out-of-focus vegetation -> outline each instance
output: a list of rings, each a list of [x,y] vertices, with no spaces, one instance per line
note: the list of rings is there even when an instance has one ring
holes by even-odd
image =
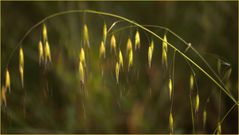
[[[99,58],[99,49],[103,36],[103,27],[104,23],[109,27],[115,22],[120,20],[111,17],[86,13],[75,13],[59,16],[45,21],[51,53],[52,63],[45,66],[39,66],[38,49],[38,43],[42,35],[42,25],[34,29],[21,44],[24,51],[24,87],[22,89],[18,66],[19,54],[19,48],[11,55],[26,31],[45,17],[58,12],[76,9],[89,9],[112,13],[131,19],[141,24],[159,25],[169,28],[195,47],[208,62],[224,82],[231,96],[238,100],[238,2],[1,2],[1,86],[5,85],[5,74],[7,66],[11,76],[11,92],[6,92],[7,106],[1,105],[1,133],[8,133],[170,133],[169,119],[171,104],[168,94],[168,82],[172,75],[173,50],[168,45],[168,65],[166,69],[162,63],[162,42],[138,27],[126,27],[132,24],[125,22],[118,22],[108,34],[105,46],[106,54],[105,59]],[[195,80],[196,84],[191,95],[193,106],[198,92],[200,100],[198,112],[194,113],[194,131],[191,117],[190,92],[190,76],[192,72],[186,60],[176,52],[174,67],[173,90],[173,103],[171,112],[173,117],[173,133],[213,133],[220,121],[234,104],[234,103],[221,89],[199,70],[191,64],[195,72]],[[79,53],[83,43],[83,24],[88,25],[90,48],[85,47],[86,59],[86,70],[84,86],[80,80],[79,67]],[[238,133],[238,106],[235,106],[221,124],[221,133]],[[134,51],[133,64],[132,68],[128,71],[128,63],[126,51],[127,41],[130,36],[134,45],[135,30],[140,32],[141,43],[140,50]],[[115,75],[115,64],[117,63],[119,47],[123,54],[125,68],[120,71],[118,84]],[[182,50],[186,49],[185,44],[167,32],[168,41]],[[154,40],[154,48],[151,69],[148,65],[148,50],[151,40]],[[117,42],[117,55],[110,51],[110,39],[113,31]],[[166,31],[158,28],[148,28],[163,38]],[[195,54],[189,51],[188,55],[201,65],[203,65]],[[203,126],[203,120],[204,108],[208,114],[205,126]],[[224,77],[228,72],[232,68],[230,76]],[[222,69],[218,72],[218,62]]]

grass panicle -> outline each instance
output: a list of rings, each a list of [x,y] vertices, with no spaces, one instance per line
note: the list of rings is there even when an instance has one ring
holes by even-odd
[[[116,62],[115,69],[115,73],[117,85],[119,82],[119,78],[120,66],[119,62]]]
[[[106,23],[104,23],[103,30],[103,42],[105,43],[106,42],[107,34],[107,27]]]
[[[116,53],[116,39],[114,35],[112,35],[111,38],[110,47],[110,51],[114,50],[115,55]]]
[[[169,123],[170,133],[173,133],[173,128],[174,122],[172,114],[172,112],[170,112],[169,119]]]
[[[123,56],[121,50],[119,50],[119,64],[120,68],[124,69],[123,68],[123,62],[124,64],[123,60]]]
[[[49,41],[46,41],[45,48],[44,47],[45,55],[45,62],[46,64],[51,62],[51,53],[50,46],[48,42]]]
[[[169,88],[169,97],[171,101],[172,92],[173,86],[172,87],[173,83],[172,85],[172,79],[170,77],[168,86]]]
[[[200,101],[199,94],[197,94],[195,100],[195,112],[197,113],[199,111]]]
[[[44,44],[47,40],[48,42],[47,29],[47,28],[45,24],[43,24],[42,33]]]
[[[90,47],[89,39],[88,26],[85,24],[84,23],[83,30],[83,37],[84,45],[88,45],[86,46]]]
[[[190,81],[189,79],[190,85],[190,90],[192,91],[194,87],[194,77],[192,73],[190,76]]]
[[[39,60],[39,65],[41,65],[44,61],[44,57],[43,46],[42,41],[40,41],[38,42],[38,46]]]
[[[10,93],[11,89],[11,83],[10,74],[8,69],[6,69],[5,79],[5,83],[6,91],[7,89]]]
[[[167,43],[167,37],[165,33],[162,44],[162,66],[163,64],[166,68],[167,66],[167,57],[168,47],[168,43],[167,45],[168,41]]]
[[[127,43],[126,55],[130,54],[129,53],[132,49],[132,42],[130,38],[128,38]]]
[[[81,63],[82,63],[85,68],[86,66],[85,53],[84,48],[81,48],[80,50],[79,59]]]
[[[80,80],[83,85],[85,82],[84,68],[82,63],[83,62],[79,61],[79,70]]]
[[[129,55],[128,60],[129,58],[128,63],[128,72],[133,65],[133,49],[131,49],[129,53]]]
[[[154,46],[154,41],[152,40],[149,46],[148,51],[148,64],[149,68],[151,68],[152,56],[153,56]]]

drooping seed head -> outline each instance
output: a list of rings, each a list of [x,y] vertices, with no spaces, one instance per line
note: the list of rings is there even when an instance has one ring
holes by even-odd
[[[174,123],[172,113],[170,111],[169,120],[170,131],[172,134],[173,131],[173,127]]]
[[[6,90],[5,86],[2,86],[1,93],[1,100],[2,102],[0,103],[4,103],[5,107],[7,106],[6,92]]]
[[[100,45],[99,54],[100,59],[101,58],[105,58],[105,46],[103,40]]]
[[[47,35],[47,28],[45,24],[43,24],[43,28],[42,32],[43,36],[43,41],[44,43],[48,40]]]
[[[195,104],[195,111],[198,112],[200,103],[199,94],[196,95]]]
[[[131,49],[132,51],[132,42],[130,38],[128,38],[127,43],[127,48],[126,53],[127,55],[130,51]]]
[[[115,70],[116,80],[118,84],[119,82],[119,75],[120,69],[120,65],[117,61],[116,63]]]
[[[45,48],[44,52],[45,50],[45,62],[48,63],[46,62],[51,62],[51,54],[50,47],[48,41],[46,41]]]
[[[167,53],[168,50],[167,37],[165,33],[163,40],[163,46],[162,44],[163,47],[163,51],[164,49]]]
[[[23,81],[24,77],[24,55],[22,47],[20,47],[19,54],[19,70],[20,76],[22,87],[24,86],[24,79]]]
[[[205,127],[207,118],[207,114],[206,109],[204,109],[203,114],[203,127]]]
[[[135,35],[135,50],[140,49],[140,35],[138,31],[137,31]]]
[[[221,126],[220,122],[218,122],[217,129],[217,135],[220,135],[221,133]]]
[[[84,71],[84,70],[82,62],[80,60],[79,65],[79,70],[80,80],[83,85],[85,81],[85,80],[84,76],[85,78]]]
[[[132,67],[133,63],[133,49],[131,49],[129,55],[129,59],[128,63],[129,61],[128,66],[128,70]]]
[[[39,58],[39,64],[41,64],[44,60],[43,49],[43,45],[41,41],[40,40],[38,44]]]
[[[7,91],[8,89],[10,93],[10,87],[11,83],[10,74],[7,68],[5,76],[5,87]]]
[[[165,34],[163,39],[162,48],[162,65],[166,65],[164,66],[167,67],[167,57],[168,47],[166,34]]]
[[[169,86],[168,84],[169,90],[169,96],[171,100],[173,86],[171,77],[169,80]]]
[[[190,76],[190,90],[193,90],[194,86],[194,77],[192,73]]]
[[[79,58],[80,62],[85,66],[86,66],[85,57],[85,53],[83,48],[82,47],[80,51]]]
[[[89,40],[88,28],[86,24],[84,24],[83,32],[83,36],[84,46],[86,43],[88,47],[90,47]]]
[[[106,42],[107,34],[107,27],[106,23],[104,23],[103,30],[103,41]]]
[[[121,50],[119,50],[119,65],[122,69],[123,67],[123,56]]]
[[[151,68],[151,64],[153,53],[154,47],[154,43],[152,40],[148,49],[148,62],[149,68]]]
[[[111,42],[110,47],[112,51],[112,48],[115,52],[116,54],[116,39],[114,35],[112,35],[111,37],[111,41],[110,44]]]

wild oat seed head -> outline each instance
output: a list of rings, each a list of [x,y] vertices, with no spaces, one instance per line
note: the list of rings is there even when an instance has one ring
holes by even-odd
[[[84,44],[87,44],[88,47],[90,47],[89,40],[88,28],[86,24],[84,24],[83,33]]]
[[[129,71],[130,67],[132,67],[133,63],[133,50],[131,48],[129,55],[129,59],[128,63],[129,61],[128,65],[128,69]]]
[[[169,94],[170,100],[172,95],[172,88],[173,90],[172,86],[173,88],[172,84],[173,86],[172,81],[172,79],[170,77],[169,82],[169,87],[168,85],[169,89]]]
[[[163,47],[163,51],[164,49],[167,53],[168,49],[167,45],[168,47],[167,42],[167,37],[165,33],[163,40],[163,46],[162,44]]]
[[[22,88],[24,87],[24,69],[21,65],[19,68],[19,70],[20,76]]]
[[[102,58],[102,57],[105,58],[105,46],[103,40],[100,45],[99,53],[99,57]]]
[[[80,62],[82,62],[85,67],[86,62],[85,61],[85,53],[83,48],[81,48],[79,58]]]
[[[41,41],[40,40],[38,44],[39,58],[39,64],[41,64],[44,60],[43,49],[43,45]]]
[[[135,35],[135,50],[139,49],[140,47],[140,35],[138,31],[137,31]]]
[[[112,48],[115,52],[116,54],[116,39],[114,35],[112,35],[111,37],[111,41],[110,44],[111,42],[110,47],[112,51]]]
[[[103,30],[103,41],[106,42],[107,34],[107,27],[106,23],[104,23]]]
[[[118,62],[117,61],[115,68],[115,72],[117,84],[119,82],[119,78],[120,66]]]
[[[126,54],[128,54],[131,49],[132,51],[132,42],[130,38],[128,38],[127,43],[127,47]]]
[[[148,63],[150,69],[151,67],[151,63],[152,59],[153,51],[151,46],[149,46],[148,51]]]
[[[173,125],[174,121],[173,123],[173,117],[171,112],[170,111],[169,120],[169,124],[171,132],[173,132]]]
[[[24,55],[22,47],[20,47],[19,54],[19,66],[25,67],[24,66]]]
[[[45,53],[45,62],[51,62],[51,54],[50,47],[48,41],[47,41],[45,45],[45,51],[44,49]]]
[[[45,24],[43,24],[43,29],[42,33],[43,35],[43,39],[44,43],[48,40],[47,37],[47,28]]]
[[[7,68],[5,77],[6,81],[5,79],[5,85],[6,89],[10,91],[11,80],[10,79],[10,74],[8,70]]]
[[[121,50],[119,50],[119,66],[123,68],[123,56]]]
[[[83,85],[84,83],[84,70],[82,62],[80,60],[79,64],[79,68],[80,80]]]
[[[192,73],[190,76],[190,90],[193,90],[194,86],[194,77]]]
[[[199,94],[196,95],[195,104],[195,111],[198,112],[200,103],[199,96]]]

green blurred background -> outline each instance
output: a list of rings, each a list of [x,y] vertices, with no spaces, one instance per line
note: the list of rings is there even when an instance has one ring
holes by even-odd
[[[120,74],[119,86],[116,84],[114,68],[116,60],[115,56],[109,52],[109,40],[106,49],[106,60],[99,60],[98,48],[102,37],[102,30],[104,21],[109,26],[118,19],[110,17],[85,13],[74,13],[53,18],[45,22],[48,29],[48,37],[52,55],[52,64],[45,68],[38,65],[38,42],[41,38],[41,26],[35,28],[23,42],[23,46],[25,57],[25,87],[21,88],[18,70],[18,48],[13,54],[8,66],[11,76],[11,93],[7,93],[7,107],[1,106],[1,133],[8,133],[169,133],[168,119],[170,106],[170,101],[168,97],[168,79],[171,74],[170,67],[166,70],[162,68],[161,55],[161,42],[147,33],[139,29],[142,42],[140,52],[135,52],[133,69],[127,73],[125,48],[128,37],[134,38],[134,34],[137,28],[131,28],[115,33],[118,45],[122,49],[125,60],[125,69]],[[162,25],[169,28],[191,44],[206,58],[217,72],[217,59],[211,54],[216,54],[222,59],[231,64],[232,71],[231,75],[227,80],[229,92],[234,98],[238,100],[238,2],[161,2],[1,2],[1,83],[4,84],[4,78],[7,62],[12,51],[28,29],[45,17],[57,12],[76,9],[89,9],[102,11],[120,15],[142,24]],[[213,133],[219,119],[223,117],[234,103],[222,92],[220,104],[220,89],[200,71],[194,68],[196,73],[200,102],[200,109],[195,119],[196,133]],[[174,118],[174,133],[192,133],[192,127],[189,96],[189,81],[190,69],[184,58],[176,53],[173,114]],[[83,90],[79,80],[78,65],[79,50],[82,45],[82,27],[85,22],[89,28],[91,48],[86,51],[87,69],[86,83]],[[238,107],[235,107],[222,124],[222,133],[238,133]],[[155,42],[155,46],[151,70],[147,65],[147,54],[148,44],[152,38]],[[185,50],[185,45],[170,34],[167,40],[181,49]],[[206,126],[202,126],[203,119],[202,114],[208,98],[210,99],[206,108],[208,115]],[[114,26],[113,31],[129,25],[124,21]],[[165,30],[150,28],[162,37]],[[169,49],[169,65],[172,61],[173,50]],[[200,61],[193,54],[189,54],[196,61]],[[221,74],[228,70],[225,66]],[[222,108],[219,114],[219,104]],[[195,89],[192,96],[195,97]]]

